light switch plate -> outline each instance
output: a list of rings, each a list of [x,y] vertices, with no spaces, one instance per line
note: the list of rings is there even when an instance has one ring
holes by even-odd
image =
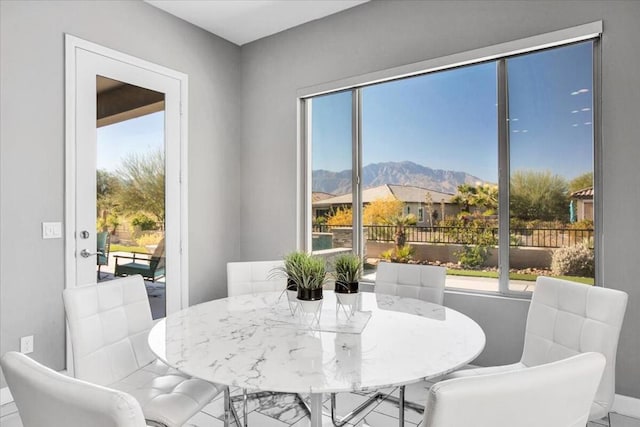
[[[53,239],[62,237],[62,222],[42,222],[42,239]]]

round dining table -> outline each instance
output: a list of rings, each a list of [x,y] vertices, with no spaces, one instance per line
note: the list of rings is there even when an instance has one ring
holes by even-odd
[[[324,393],[367,391],[393,386],[400,386],[445,375],[474,360],[484,348],[485,336],[479,325],[467,316],[449,308],[420,300],[361,291],[348,305],[339,304],[333,291],[325,291],[321,307],[311,315],[283,292],[271,292],[234,296],[198,304],[169,315],[157,323],[150,332],[148,342],[153,353],[166,364],[188,375],[215,383],[246,390],[310,394],[311,427],[322,426],[322,402]]]

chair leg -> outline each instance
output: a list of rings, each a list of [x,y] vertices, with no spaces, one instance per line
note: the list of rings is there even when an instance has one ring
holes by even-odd
[[[248,401],[247,390],[243,388],[243,411],[244,423],[244,427],[248,427],[248,417],[247,406]]]
[[[404,427],[405,404],[405,387],[403,384],[401,387],[400,385],[399,396],[399,427]]]
[[[232,405],[231,406],[230,392],[228,387],[225,387],[224,392],[224,427],[229,427],[230,417],[230,413]]]

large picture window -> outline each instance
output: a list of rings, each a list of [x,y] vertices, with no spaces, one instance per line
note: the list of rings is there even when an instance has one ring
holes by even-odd
[[[310,176],[312,196],[307,222],[314,251],[329,255],[345,251],[356,251],[366,263],[362,279],[374,281],[379,262],[403,262],[443,265],[447,267],[447,287],[482,291],[529,292],[534,289],[537,275],[552,275],[593,285],[595,277],[594,169],[594,39],[359,87],[338,93],[306,98]]]

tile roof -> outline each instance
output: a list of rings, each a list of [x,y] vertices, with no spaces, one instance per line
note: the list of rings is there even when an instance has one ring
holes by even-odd
[[[321,192],[313,192],[312,195],[312,202],[315,202],[323,200],[330,198],[335,197],[335,195],[329,193]]]
[[[441,202],[450,203],[454,195],[424,188],[413,186],[409,186],[389,184],[379,186],[363,190],[362,198],[364,203],[370,203],[376,200],[383,199],[390,197],[408,203],[416,203],[425,202],[426,193],[430,193],[433,203],[437,204]],[[352,204],[352,193],[342,195],[312,202],[314,207],[321,207],[344,204]]]
[[[593,187],[588,187],[571,193],[569,197],[576,199],[593,199],[594,193]]]

